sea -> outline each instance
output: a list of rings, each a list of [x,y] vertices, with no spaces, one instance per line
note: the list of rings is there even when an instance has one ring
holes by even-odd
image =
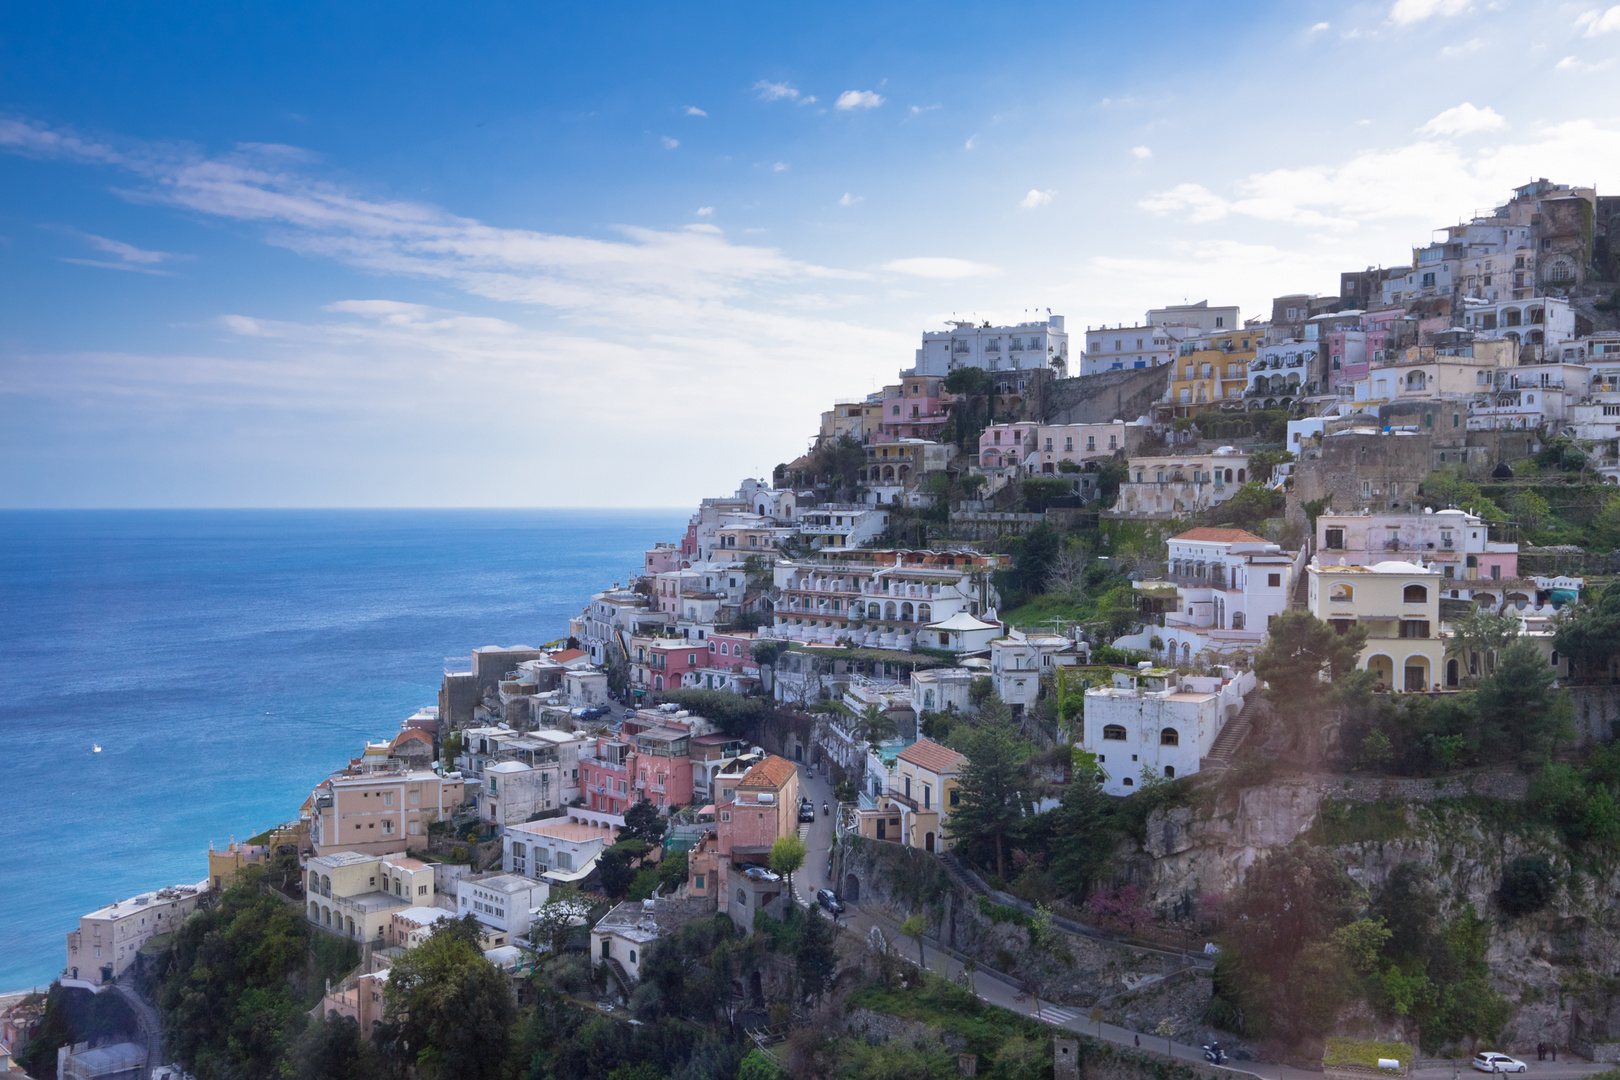
[[[542,644],[562,638],[592,593],[630,578],[654,542],[678,540],[688,512],[668,511],[529,510],[0,512],[0,882],[0,992],[47,985],[65,966],[65,937],[83,913],[143,891],[206,878],[206,851],[292,819],[314,785],[358,754],[366,740],[390,739],[417,708],[435,703],[445,660],[484,645]]]

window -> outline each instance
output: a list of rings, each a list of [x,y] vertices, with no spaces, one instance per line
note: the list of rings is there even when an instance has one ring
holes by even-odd
[[[1429,637],[1430,623],[1426,620],[1405,619],[1400,622],[1400,630],[1399,637],[1404,638],[1421,638],[1425,639]]]
[[[1325,530],[1325,542],[1324,546],[1329,549],[1340,550],[1344,549],[1344,530],[1341,528],[1329,528]]]
[[[1280,573],[1270,573],[1268,576],[1268,586],[1273,588],[1280,587]]]
[[[705,874],[696,874],[694,877],[694,887],[698,890],[703,890],[705,887]]]
[[[1166,728],[1161,731],[1160,740],[1162,746],[1179,746],[1179,734],[1177,730],[1173,728]]]
[[[1125,741],[1127,737],[1126,731],[1124,727],[1120,725],[1106,725],[1103,730],[1103,739],[1113,741]]]
[[[1329,590],[1329,601],[1337,603],[1347,603],[1354,601],[1354,590],[1352,586],[1342,583],[1333,583]]]
[[[1422,585],[1406,585],[1403,590],[1403,602],[1408,603],[1425,603],[1427,599],[1427,588]]]
[[[960,801],[960,794],[958,789],[953,789],[949,792],[948,801],[950,806],[957,807]]]
[[[1214,324],[1216,328],[1224,328],[1224,316],[1216,316],[1214,320]]]

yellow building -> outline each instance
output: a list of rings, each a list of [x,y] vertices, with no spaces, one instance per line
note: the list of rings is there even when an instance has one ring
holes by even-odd
[[[955,842],[948,832],[950,811],[959,803],[959,780],[961,769],[968,763],[965,756],[930,739],[920,738],[898,754],[889,781],[889,789],[876,799],[876,807],[859,811],[859,832],[864,837],[898,843],[930,852],[949,849]]]
[[[1175,416],[1189,416],[1216,408],[1223,402],[1241,402],[1247,386],[1249,367],[1263,341],[1259,334],[1243,331],[1224,335],[1195,339],[1181,344],[1179,354],[1170,366],[1169,402]]]
[[[1360,626],[1368,631],[1367,643],[1358,660],[1358,668],[1374,672],[1383,689],[1417,693],[1440,689],[1442,682],[1455,686],[1456,678],[1446,678],[1445,640],[1441,635],[1439,603],[1443,578],[1440,569],[1396,560],[1367,565],[1319,565],[1314,561],[1308,568],[1308,607],[1315,616],[1342,632]]]

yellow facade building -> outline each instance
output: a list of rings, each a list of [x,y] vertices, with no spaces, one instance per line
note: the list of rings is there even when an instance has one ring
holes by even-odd
[[[1314,562],[1308,567],[1308,607],[1315,616],[1341,632],[1361,626],[1369,633],[1357,667],[1374,672],[1382,689],[1400,692],[1423,692],[1439,689],[1445,678],[1445,641],[1441,634],[1439,603],[1443,578],[1440,569],[1402,561],[1384,561],[1369,566],[1347,565],[1319,565]]]

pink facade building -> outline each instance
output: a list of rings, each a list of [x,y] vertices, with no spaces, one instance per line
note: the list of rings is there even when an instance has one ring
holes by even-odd
[[[799,796],[799,779],[796,767],[785,758],[772,754],[749,770],[737,784],[731,800],[717,805],[719,849],[723,856],[754,854],[766,855],[778,837],[796,834]]]
[[[635,798],[631,795],[630,746],[625,741],[608,737],[597,737],[594,747],[581,751],[578,760],[580,772],[580,793],[587,808],[621,816]]]

